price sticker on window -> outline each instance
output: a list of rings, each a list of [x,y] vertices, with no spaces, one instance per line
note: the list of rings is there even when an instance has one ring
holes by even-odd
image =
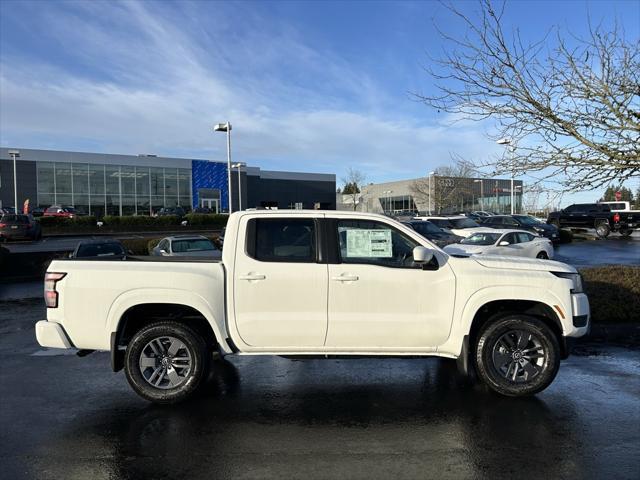
[[[347,257],[374,258],[390,258],[393,256],[392,251],[392,232],[389,230],[376,230],[350,229],[346,231],[347,249]]]

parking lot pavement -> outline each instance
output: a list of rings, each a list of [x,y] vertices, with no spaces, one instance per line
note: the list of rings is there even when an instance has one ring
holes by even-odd
[[[555,246],[555,260],[570,264],[577,267],[604,265],[640,265],[640,236],[634,236],[627,238],[612,234],[610,237],[604,240],[597,240],[575,241],[567,244],[563,244]]]
[[[453,361],[430,359],[289,360],[269,357],[239,357],[217,363],[217,371],[200,397],[188,403],[169,407],[156,407],[138,398],[128,387],[123,374],[110,372],[108,353],[97,353],[84,358],[38,347],[33,336],[33,323],[46,315],[41,301],[0,304],[0,349],[2,396],[0,450],[3,477],[13,479],[108,478],[113,479],[188,478],[637,478],[640,464],[640,351],[622,348],[581,346],[579,355],[564,361],[553,386],[535,397],[515,400],[497,396],[457,376]]]

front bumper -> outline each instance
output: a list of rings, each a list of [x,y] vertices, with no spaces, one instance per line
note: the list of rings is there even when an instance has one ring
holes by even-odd
[[[37,342],[44,347],[69,349],[74,347],[64,329],[60,324],[54,322],[50,322],[46,320],[42,320],[37,322],[35,326]]]
[[[591,324],[590,311],[590,307],[587,295],[583,293],[571,294],[572,312],[572,321],[573,329],[568,336],[573,337],[580,337],[589,333]]]

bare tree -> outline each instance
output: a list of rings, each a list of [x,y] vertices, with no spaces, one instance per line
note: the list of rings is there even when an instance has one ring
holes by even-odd
[[[359,170],[349,167],[346,175],[341,179],[344,184],[342,192],[350,197],[354,211],[356,210],[361,196],[361,190],[366,180],[366,174]]]
[[[468,201],[472,197],[473,185],[468,179],[477,173],[474,165],[470,162],[454,155],[454,163],[451,165],[438,167],[432,177],[430,182],[429,177],[416,179],[409,188],[416,199],[422,202],[434,207],[435,212],[440,213],[444,210],[451,209],[456,210]],[[428,202],[431,195],[431,203]]]
[[[508,35],[503,25],[504,2],[497,7],[489,0],[479,0],[482,11],[477,21],[462,13],[452,5],[448,7],[466,26],[467,34],[460,38],[440,31],[441,35],[452,47],[427,70],[435,80],[438,92],[435,96],[415,95],[428,105],[461,118],[476,120],[495,119],[497,129],[495,138],[510,137],[515,148],[513,154],[494,159],[490,162],[496,173],[512,172],[517,175],[533,171],[541,171],[541,181],[556,180],[564,191],[599,188],[613,181],[621,182],[640,173],[640,39],[627,41],[621,28],[616,25],[608,30],[601,25],[590,27],[587,38],[563,37],[558,27],[552,29],[537,43],[523,43],[518,30]],[[549,40],[556,36],[552,46]]]

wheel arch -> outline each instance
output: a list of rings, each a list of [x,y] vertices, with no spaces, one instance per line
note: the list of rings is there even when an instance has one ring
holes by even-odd
[[[153,290],[146,294],[142,291],[127,292],[116,299],[108,315],[108,327],[111,335],[110,346],[113,371],[119,371],[123,365],[123,350],[134,333],[149,324],[163,320],[170,320],[190,326],[203,336],[209,348],[228,351],[222,318],[218,319],[210,305],[199,296],[191,292],[167,289],[166,291]]]

